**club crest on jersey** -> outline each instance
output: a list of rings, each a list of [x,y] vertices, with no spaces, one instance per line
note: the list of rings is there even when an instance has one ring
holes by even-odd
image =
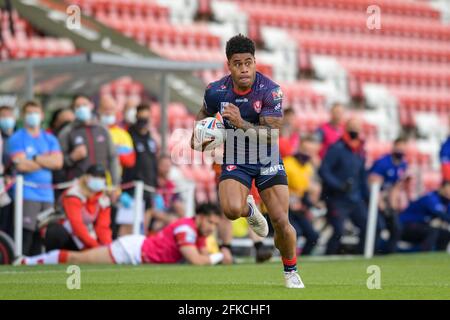
[[[234,170],[238,167],[235,165],[227,165],[226,170],[229,172]]]
[[[272,96],[274,101],[278,101],[282,99],[283,97],[283,93],[281,89],[282,88],[278,88],[272,91]]]
[[[261,111],[262,106],[262,102],[258,100],[259,101],[255,101],[253,104],[253,107],[256,113],[260,113]]]

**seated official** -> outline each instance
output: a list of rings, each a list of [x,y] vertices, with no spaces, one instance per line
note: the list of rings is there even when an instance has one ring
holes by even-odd
[[[441,187],[437,190],[426,194],[410,204],[407,209],[400,214],[400,221],[402,225],[402,240],[414,243],[420,245],[420,250],[424,251],[439,250],[445,250],[450,240],[450,232],[444,228],[437,227],[436,225],[432,225],[432,220],[438,219],[442,223],[450,223],[450,180],[447,180],[442,183]]]
[[[100,164],[89,167],[87,173],[83,175],[77,180],[73,186],[63,193],[61,203],[67,217],[58,223],[50,224],[47,228],[45,238],[45,246],[47,251],[55,249],[82,250],[110,244],[112,241],[112,232],[110,227],[111,217],[111,207],[110,200],[105,193],[106,185],[106,173],[104,167]]]

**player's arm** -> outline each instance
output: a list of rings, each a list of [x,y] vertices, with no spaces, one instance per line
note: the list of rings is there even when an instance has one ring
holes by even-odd
[[[253,125],[247,121],[243,120],[242,128],[245,132],[250,129],[254,129],[258,133],[261,138],[267,138],[267,141],[270,142],[272,138],[277,138],[279,130],[281,129],[282,125],[283,118],[279,117],[265,116],[260,118],[260,125]],[[276,135],[274,134],[276,131]]]
[[[223,254],[219,253],[208,255],[200,253],[196,246],[192,245],[186,245],[180,247],[180,251],[183,256],[187,262],[188,261],[190,264],[197,265],[213,265],[219,263],[223,260]]]
[[[282,125],[283,118],[278,116],[260,116],[259,120],[260,124],[253,124],[243,119],[242,119],[239,108],[233,104],[229,103],[224,109],[222,116],[227,119],[236,127],[241,129],[246,132],[253,132],[261,138],[264,139],[265,137],[267,142],[270,142],[272,138],[276,138],[280,129],[281,129]]]

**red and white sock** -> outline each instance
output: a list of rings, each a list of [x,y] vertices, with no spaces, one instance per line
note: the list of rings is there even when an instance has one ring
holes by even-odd
[[[38,255],[29,257],[25,257],[22,261],[22,264],[27,265],[36,265],[43,264],[47,265],[58,264],[63,264],[67,262],[68,252],[69,251],[63,250],[52,250],[52,251]]]

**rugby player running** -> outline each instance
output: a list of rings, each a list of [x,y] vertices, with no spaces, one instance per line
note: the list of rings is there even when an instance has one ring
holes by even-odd
[[[268,236],[268,223],[257,207],[249,192],[254,178],[262,200],[266,207],[274,229],[274,237],[275,245],[281,253],[286,288],[305,288],[297,271],[296,250],[296,231],[289,222],[288,213],[289,197],[286,174],[278,150],[277,140],[283,117],[282,104],[282,93],[280,86],[256,70],[255,45],[251,39],[240,34],[229,39],[226,45],[227,64],[230,74],[208,85],[205,91],[203,106],[197,115],[196,121],[209,117],[214,117],[218,112],[222,116],[227,133],[224,149],[224,155],[219,185],[219,197],[221,208],[228,219],[235,220],[241,217],[246,217],[250,226],[258,236],[264,237]],[[191,148],[204,151],[209,142],[199,141],[194,129],[191,139]],[[266,155],[262,156],[260,150],[265,140]]]

